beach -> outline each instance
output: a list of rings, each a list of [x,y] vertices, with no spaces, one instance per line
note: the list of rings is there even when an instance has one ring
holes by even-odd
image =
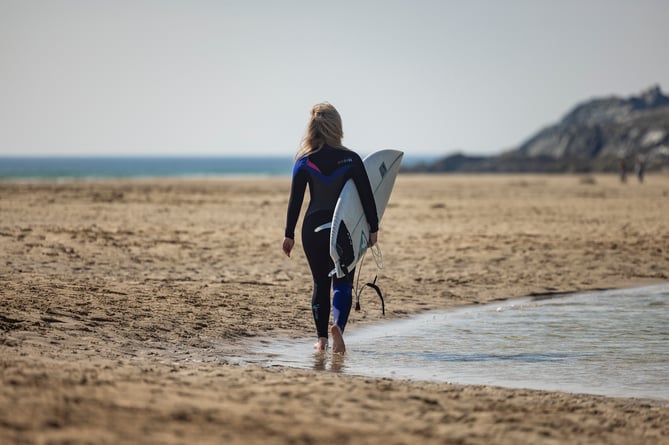
[[[352,376],[336,372],[236,364],[227,359],[271,338],[302,338],[315,336],[310,308],[311,278],[298,233],[292,258],[284,257],[281,248],[290,183],[288,176],[248,178],[45,181],[0,181],[0,192],[0,442],[4,444],[111,444],[122,443],[205,444],[416,443],[491,444],[544,443],[669,444],[669,407],[656,401],[543,391]],[[669,175],[650,174],[643,185],[630,178],[625,185],[612,175],[399,175],[378,236],[385,266],[377,274],[384,290],[386,314],[382,316],[378,299],[365,298],[361,312],[352,312],[348,329],[416,314],[531,295],[553,296],[568,292],[627,287],[669,281]],[[375,263],[368,258],[364,266],[373,279]]]

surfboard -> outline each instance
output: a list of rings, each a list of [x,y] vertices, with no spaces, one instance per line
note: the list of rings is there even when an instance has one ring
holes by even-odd
[[[366,219],[357,189],[352,179],[345,182],[335,207],[330,234],[330,255],[333,260],[335,267],[332,274],[340,278],[344,276],[355,267],[364,254],[368,246],[370,227]],[[375,199],[378,217],[380,222],[388,203],[401,163],[403,152],[398,150],[385,149],[369,154],[363,161]]]

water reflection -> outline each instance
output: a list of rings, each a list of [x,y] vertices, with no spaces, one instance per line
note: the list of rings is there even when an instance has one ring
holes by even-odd
[[[317,371],[329,371],[339,373],[346,371],[346,355],[342,354],[334,354],[326,352],[313,352],[313,369]]]

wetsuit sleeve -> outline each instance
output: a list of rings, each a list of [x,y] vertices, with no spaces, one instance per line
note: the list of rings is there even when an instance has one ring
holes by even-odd
[[[368,176],[363,163],[359,156],[354,163],[353,178],[362,204],[366,219],[370,226],[370,233],[378,232],[378,215],[375,201]]]
[[[294,232],[299,216],[303,201],[307,183],[307,175],[303,170],[298,160],[294,168],[288,205],[285,232],[285,237],[292,239],[296,238]]]

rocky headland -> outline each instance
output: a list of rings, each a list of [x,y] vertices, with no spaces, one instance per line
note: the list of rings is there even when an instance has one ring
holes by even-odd
[[[440,158],[432,162],[409,166],[404,170],[414,172],[534,172],[540,173],[583,172],[609,172],[642,168],[653,171],[669,169],[669,97],[663,94],[659,86],[653,86],[637,96],[626,98],[615,97],[596,98],[577,105],[558,122],[543,128],[517,147],[494,156],[473,156],[457,153]]]

